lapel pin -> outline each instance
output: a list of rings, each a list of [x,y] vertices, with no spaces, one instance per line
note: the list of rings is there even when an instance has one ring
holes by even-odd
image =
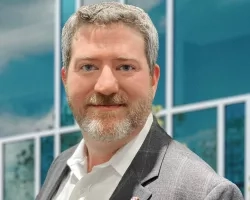
[[[131,200],[140,200],[139,197],[132,197]]]

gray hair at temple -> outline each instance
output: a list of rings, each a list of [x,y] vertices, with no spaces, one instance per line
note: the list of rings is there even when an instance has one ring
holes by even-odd
[[[70,17],[64,26],[62,32],[62,53],[63,67],[68,68],[70,62],[71,56],[71,49],[72,39],[79,28],[84,24],[100,26],[113,24],[116,23],[122,23],[129,26],[133,28],[141,33],[144,39],[145,43],[145,52],[151,75],[153,73],[153,69],[157,59],[159,46],[159,42],[158,35],[157,31],[150,18],[143,10],[137,7],[130,5],[120,3],[116,2],[106,2],[104,3],[96,4],[84,6],[80,7],[79,10]]]

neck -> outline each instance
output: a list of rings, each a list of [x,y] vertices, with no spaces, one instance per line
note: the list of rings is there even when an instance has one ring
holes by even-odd
[[[88,166],[87,171],[88,173],[91,172],[94,166],[99,165],[106,162],[110,160],[115,153],[121,148],[131,141],[139,132],[140,131],[136,131],[136,132],[132,134],[128,137],[121,140],[116,141],[112,142],[108,142],[96,141],[91,138],[88,137],[88,134],[84,134],[85,146],[86,156],[87,154],[88,160],[87,159]]]

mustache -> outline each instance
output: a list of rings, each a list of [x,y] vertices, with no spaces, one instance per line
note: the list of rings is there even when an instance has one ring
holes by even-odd
[[[127,96],[121,94],[117,94],[105,95],[98,93],[93,94],[93,95],[86,99],[86,105],[126,105],[128,103],[128,99]]]

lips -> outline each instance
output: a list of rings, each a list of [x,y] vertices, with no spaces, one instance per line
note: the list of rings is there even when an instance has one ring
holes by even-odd
[[[125,104],[107,104],[109,105],[105,104],[100,104],[96,105],[90,105],[87,107],[100,110],[107,110],[105,111],[109,110],[113,110],[122,108],[126,106]]]
[[[111,107],[109,108],[116,107],[124,107],[127,105],[125,104],[101,104],[93,105],[95,104],[91,104],[87,106],[94,107],[108,107],[106,108]]]

